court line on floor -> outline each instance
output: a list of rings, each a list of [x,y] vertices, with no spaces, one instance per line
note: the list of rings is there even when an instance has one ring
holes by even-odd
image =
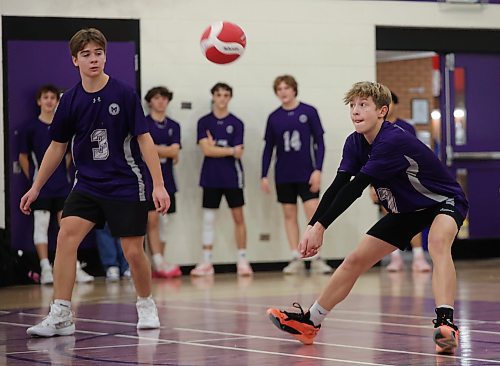
[[[394,366],[391,364],[384,364],[368,362],[323,357],[315,356],[292,354],[281,352],[277,352],[246,348],[233,347],[227,346],[213,345],[202,343],[193,343],[190,341],[181,341],[147,337],[104,333],[103,335],[107,335],[115,337],[124,338],[149,340],[153,340],[159,343],[176,344],[201,347],[243,352],[264,354],[271,355],[317,360],[324,361],[332,361],[358,365],[375,366]],[[17,326],[28,327],[29,324],[14,323],[0,322],[0,324],[13,325]],[[19,354],[23,352],[16,352],[14,353],[10,352],[5,354],[6,356],[11,355]],[[251,336],[242,335],[243,337],[250,338],[254,338]],[[27,351],[23,353],[32,353],[32,351]],[[76,331],[76,333],[80,333],[82,331]],[[44,351],[36,351],[39,352],[46,352]],[[119,347],[118,344],[115,348]],[[91,333],[90,331],[85,333]],[[100,347],[96,347],[97,350]],[[76,347],[75,350],[79,350]]]
[[[432,329],[432,325],[421,325],[402,323],[385,322],[364,320],[359,320],[338,318],[330,316],[329,318],[325,318],[324,321],[329,322],[340,322],[349,323],[366,324],[397,327],[423,329]],[[233,310],[217,309],[206,307],[186,307],[175,305],[157,305],[158,308],[177,308],[183,310],[201,311],[225,313],[236,313]],[[131,326],[136,327],[136,323],[132,323],[117,321],[105,321],[94,319],[75,317],[74,319],[78,321],[110,324]],[[492,331],[472,329],[468,328],[468,332],[478,334],[493,335],[500,336],[500,331]],[[237,314],[256,315],[260,315],[260,312],[237,311]],[[41,317],[44,315],[23,312],[19,312],[20,315]],[[264,305],[258,305],[263,308],[267,306]],[[380,314],[384,316],[384,313]]]
[[[355,323],[364,324],[381,325],[397,327],[413,328],[424,329],[433,329],[433,325],[424,325],[401,323],[384,322],[369,320],[365,320],[345,319],[339,318],[332,317],[328,318],[325,318],[325,321],[330,322],[336,322]],[[167,308],[193,310],[201,311],[203,310],[217,312],[224,312],[224,309],[212,309],[204,307],[203,308],[189,307],[185,307],[181,305],[157,305],[158,308]],[[470,333],[486,334],[491,335],[500,335],[500,331],[494,331],[474,329],[468,329]],[[238,311],[242,314],[253,315],[259,315],[265,313],[246,311]],[[418,318],[422,319],[431,320],[427,317],[421,316]],[[267,308],[267,306],[263,305],[258,305],[263,308]],[[227,311],[232,314],[233,310],[228,310]],[[339,311],[335,311],[336,314]]]
[[[237,333],[205,330],[199,329],[174,327],[173,330],[180,331],[193,332],[207,334],[215,334],[219,335],[252,339],[260,339],[283,342],[298,342],[295,340],[277,337],[261,336]],[[437,355],[433,353],[414,352],[405,350],[405,351],[389,349],[338,344],[337,343],[315,342],[315,344],[324,346],[383,352],[387,353],[410,354],[421,356],[427,356],[434,357]],[[90,334],[106,336],[107,335],[116,337],[160,341],[163,343],[190,344],[203,346],[202,344],[191,341],[181,341],[158,338],[117,334],[89,331],[77,330],[76,333]],[[467,361],[489,362],[491,363],[500,364],[500,361],[458,356],[452,356],[440,355],[442,357]],[[217,348],[230,349],[261,353],[281,355],[290,355],[288,354],[252,349],[243,349],[236,347],[209,345]],[[369,365],[380,365],[377,364],[346,360],[325,358],[314,358],[314,359],[335,361],[351,363],[355,363]],[[31,325],[27,324],[8,322],[0,322],[0,324],[28,327]],[[106,323],[108,321],[100,320],[101,323]],[[295,357],[299,355],[289,354]],[[315,356],[303,356],[309,358]]]
[[[380,312],[372,312],[355,310],[351,310],[335,309],[334,312],[337,313],[344,313],[358,315],[356,314],[369,315],[387,316],[394,317],[409,318],[426,320],[430,320],[431,317],[419,315],[405,314],[384,313]],[[212,300],[211,303],[217,303],[222,305],[241,306],[247,306],[263,308],[275,307],[284,308],[284,305],[269,305],[254,303],[241,303],[228,301],[218,300]],[[459,318],[455,318],[456,321],[472,323],[483,324],[490,324],[495,323],[500,324],[500,321],[488,321],[478,320]],[[193,300],[191,302],[195,302],[201,303],[201,301]],[[181,301],[185,301],[189,302],[189,300],[178,300]]]
[[[397,350],[380,348],[368,347],[349,345],[345,345],[333,343],[319,342],[314,342],[315,345],[332,346],[342,348],[350,348],[355,349],[390,353],[409,354],[420,356],[425,356],[436,357],[436,353],[430,353],[416,352],[405,350]],[[243,334],[228,332],[213,331],[188,328],[183,328],[175,327],[174,330],[192,332],[214,334],[232,336],[243,336]],[[495,360],[483,359],[459,356],[438,355],[441,357],[466,361],[473,361],[488,362],[498,364],[500,364],[500,360]],[[298,341],[291,339],[264,336],[248,335],[244,335],[256,339],[261,339],[273,341],[280,341],[297,343]]]

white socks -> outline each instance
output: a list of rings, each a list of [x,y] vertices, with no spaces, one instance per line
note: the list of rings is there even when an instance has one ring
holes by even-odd
[[[422,247],[414,247],[416,248],[412,248],[413,256],[419,258],[423,257],[424,256],[424,252]]]
[[[67,307],[67,308],[71,309],[71,301],[58,299],[55,299],[54,302],[54,304],[61,306]]]
[[[49,261],[46,257],[45,259],[40,260],[40,264],[41,270],[47,269],[45,268],[51,269],[51,266]]]
[[[292,260],[296,260],[300,258],[300,252],[299,254],[298,250],[293,250],[291,251],[292,259]]]
[[[153,265],[155,269],[155,270],[159,270],[163,264],[164,263],[164,259],[162,254],[158,253],[157,253],[152,256]]]
[[[238,260],[246,260],[246,249],[239,249],[238,252]]]
[[[310,319],[312,323],[316,326],[320,325],[327,315],[328,315],[329,311],[325,309],[320,305],[319,305],[318,301],[314,301],[316,302],[313,304],[309,310],[310,314]]]
[[[212,250],[210,249],[203,249],[203,262],[206,263],[211,263],[212,261]]]

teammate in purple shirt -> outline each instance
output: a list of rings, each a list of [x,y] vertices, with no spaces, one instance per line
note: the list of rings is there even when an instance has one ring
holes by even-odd
[[[41,273],[40,284],[49,284],[53,283],[52,267],[48,258],[48,232],[51,214],[55,214],[59,224],[65,199],[71,190],[71,180],[69,174],[69,170],[71,163],[71,154],[66,152],[65,161],[61,162],[45,185],[41,190],[37,200],[32,205],[34,220],[34,226],[33,239],[40,262]],[[37,174],[44,155],[51,142],[49,131],[60,96],[60,91],[53,85],[44,85],[37,90],[36,101],[40,109],[40,114],[36,119],[27,124],[21,133],[19,162],[25,176],[32,182]],[[86,273],[77,261],[76,282],[88,282],[93,281],[94,277]]]
[[[297,216],[297,196],[300,196],[303,202],[306,218],[310,220],[319,202],[321,174],[325,151],[323,135],[324,131],[317,111],[314,107],[297,100],[298,86],[296,81],[291,75],[284,75],[276,78],[274,82],[274,92],[283,104],[269,115],[264,139],[265,143],[262,159],[261,187],[265,193],[270,194],[270,185],[267,177],[273,154],[273,150],[276,149],[275,175],[275,182],[278,202],[282,204],[285,223],[285,228],[293,260],[282,270],[286,274],[293,274],[303,272],[306,264],[301,260],[297,248],[299,240],[299,228]],[[330,273],[333,269],[319,257],[311,262],[311,271],[318,273]]]
[[[166,116],[167,108],[173,97],[173,93],[165,87],[160,86],[151,88],[145,95],[145,99],[148,104],[150,109],[150,113],[146,118],[149,125],[149,129],[157,150],[161,165],[162,173],[165,184],[165,188],[169,194],[171,204],[166,214],[173,214],[176,210],[176,205],[175,194],[177,191],[174,175],[173,166],[178,160],[181,147],[181,133],[179,123]],[[168,263],[164,257],[166,242],[167,215],[160,215],[154,208],[149,211],[148,218],[147,239],[150,248],[153,268],[152,277],[165,278],[179,277],[182,273],[179,266],[175,264]]]
[[[232,215],[235,226],[235,239],[238,250],[237,271],[239,276],[250,276],[253,272],[246,255],[246,227],[243,213],[244,199],[243,191],[244,183],[244,176],[241,158],[243,154],[244,126],[242,121],[229,112],[228,106],[233,94],[232,88],[224,83],[217,83],[211,89],[213,108],[211,113],[201,118],[198,122],[197,140],[204,155],[200,178],[200,185],[203,189],[203,223],[202,233],[203,259],[190,273],[194,276],[209,276],[214,274],[214,269],[212,263],[212,254],[215,232],[214,224],[216,211],[219,207],[222,197],[225,196]]]
[[[413,259],[412,266],[412,270],[418,272],[429,272],[432,268],[425,258],[424,252],[422,246],[422,234],[418,233],[411,241]],[[416,131],[413,125],[404,120],[397,117],[397,106],[399,102],[397,95],[391,90],[391,102],[386,120],[400,127],[409,133],[416,137]],[[394,250],[390,256],[390,261],[386,268],[389,272],[397,272],[403,270],[404,262],[400,250]],[[378,198],[373,187],[371,187],[371,196],[374,203],[379,204]],[[387,211],[381,206],[379,206],[382,213],[386,215]]]
[[[31,188],[21,199],[20,208],[23,213],[28,215],[42,188],[60,163],[70,142],[76,173],[75,184],[64,205],[58,238],[54,268],[54,299],[48,316],[38,324],[28,328],[27,333],[33,336],[50,337],[56,335],[72,335],[75,331],[71,303],[72,292],[75,280],[76,256],[79,244],[94,227],[103,227],[106,221],[113,236],[120,238],[124,254],[130,266],[137,295],[138,329],[156,328],[160,326],[155,303],[151,296],[151,267],[143,249],[149,203],[147,199],[151,197],[159,213],[166,213],[170,202],[164,186],[158,157],[144,116],[139,97],[132,88],[104,74],[106,58],[106,39],[100,31],[94,28],[79,30],[71,39],[69,43],[73,63],[80,73],[81,81],[63,95],[50,129],[52,141],[45,154],[40,169]],[[146,194],[144,181],[145,161],[154,181],[152,195]]]
[[[436,313],[434,337],[437,352],[452,354],[458,345],[458,329],[453,320],[453,309],[456,286],[456,276],[450,248],[468,212],[468,203],[460,186],[429,148],[413,136],[391,123],[384,120],[388,112],[391,96],[388,88],[378,83],[368,82],[358,82],[348,91],[344,99],[350,108],[350,114],[355,130],[346,140],[340,165],[336,178],[325,193],[299,245],[302,257],[314,256],[322,245],[324,232],[328,226],[352,204],[371,183],[375,187],[380,202],[389,212],[368,231],[357,248],[348,256],[334,273],[318,300],[305,313],[297,303],[300,313],[283,311],[273,308],[268,309],[268,314],[274,324],[306,344],[311,344],[330,310],[347,296],[360,275],[369,269],[396,248],[405,249],[410,246],[410,240],[423,229],[430,226],[429,249],[434,264],[433,273],[433,290],[436,306]]]

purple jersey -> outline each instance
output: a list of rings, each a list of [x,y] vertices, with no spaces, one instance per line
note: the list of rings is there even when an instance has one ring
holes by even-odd
[[[404,120],[397,118],[393,123],[398,126],[402,128],[413,135],[414,136],[416,136],[416,131],[413,125]]]
[[[51,138],[58,142],[65,143],[71,141],[71,148],[74,162],[76,169],[74,189],[105,199],[119,199],[131,201],[144,201],[151,198],[146,194],[144,179],[144,174],[146,167],[143,161],[137,140],[137,136],[148,132],[148,127],[139,98],[133,88],[113,78],[109,78],[108,82],[99,92],[89,93],[84,90],[80,82],[63,95],[60,102],[50,129]]]
[[[275,179],[277,184],[286,183],[299,183],[308,182],[313,171],[322,169],[324,154],[323,130],[319,116],[315,108],[305,103],[300,103],[294,110],[287,110],[281,107],[274,111],[268,118],[264,140],[266,144],[263,155],[262,164],[262,178],[267,176],[274,147],[276,147]]]
[[[50,125],[43,122],[37,118],[26,125],[21,133],[20,146],[20,153],[27,154],[30,161],[30,179],[33,181],[37,174],[44,155],[51,142],[49,131]],[[43,198],[66,197],[69,193],[71,189],[71,182],[67,168],[65,159],[62,161],[40,191],[39,197]]]
[[[168,146],[175,144],[181,144],[181,135],[179,123],[169,118],[165,118],[162,122],[156,122],[149,114],[146,118],[149,125],[149,129],[155,145]],[[173,170],[173,159],[169,158],[160,158],[161,168],[165,187],[168,193],[175,193],[177,190]],[[148,171],[148,179],[151,179]]]
[[[205,156],[203,162],[200,178],[200,186],[207,188],[243,188],[244,184],[244,175],[242,163],[240,159],[235,159],[233,156],[218,158],[209,157]],[[244,129],[244,125],[242,121],[232,114],[230,114],[224,118],[220,119],[216,117],[212,112],[198,120],[198,126],[197,141],[208,137],[206,131],[209,130],[218,147],[234,147],[239,145],[243,145]]]
[[[441,162],[428,147],[412,135],[406,132],[402,128],[385,121],[371,146],[362,134],[355,132],[348,137],[344,146],[343,155],[338,171],[345,171],[353,175],[361,172],[370,176],[380,202],[389,212],[398,213],[413,212],[430,207],[445,200],[456,207],[465,219],[468,208],[468,203],[460,186]]]

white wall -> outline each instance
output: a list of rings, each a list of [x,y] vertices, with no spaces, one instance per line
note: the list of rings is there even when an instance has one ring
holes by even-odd
[[[342,102],[343,93],[357,80],[375,80],[375,25],[451,27],[500,28],[500,6],[486,5],[478,7],[448,6],[425,2],[302,0],[181,0],[105,0],[68,1],[64,0],[3,0],[0,4],[1,15],[118,18],[132,18],[141,20],[142,93],[154,85],[164,84],[175,92],[174,99],[169,109],[170,115],[181,123],[183,133],[181,160],[177,167],[177,178],[181,190],[178,194],[178,213],[172,218],[168,253],[172,261],[184,264],[197,262],[200,254],[201,189],[197,186],[201,157],[195,142],[197,118],[209,111],[210,95],[209,90],[216,81],[225,81],[234,87],[234,96],[230,109],[246,123],[244,166],[246,173],[246,216],[248,229],[249,257],[256,261],[288,260],[288,251],[282,221],[281,210],[274,197],[264,197],[259,191],[260,158],[263,145],[262,140],[267,115],[279,104],[273,93],[272,82],[275,76],[285,73],[293,74],[299,82],[299,99],[317,106],[324,125],[327,150],[324,168],[323,191],[329,185],[339,163],[343,141],[352,130],[347,109]],[[200,52],[199,39],[203,30],[215,20],[228,20],[243,26],[248,38],[247,50],[242,59],[231,65],[217,66],[205,61]],[[324,253],[326,258],[342,258],[351,250],[377,217],[376,211],[366,195],[359,200],[328,231]],[[229,212],[225,207],[219,212],[214,258],[217,263],[234,261],[233,231]],[[258,242],[259,233],[271,233],[271,242]],[[192,101],[193,110],[180,110],[181,101]],[[4,207],[0,204],[0,227],[5,219]],[[3,148],[0,152],[0,175],[3,171]],[[0,188],[3,192],[4,180],[0,178]]]

